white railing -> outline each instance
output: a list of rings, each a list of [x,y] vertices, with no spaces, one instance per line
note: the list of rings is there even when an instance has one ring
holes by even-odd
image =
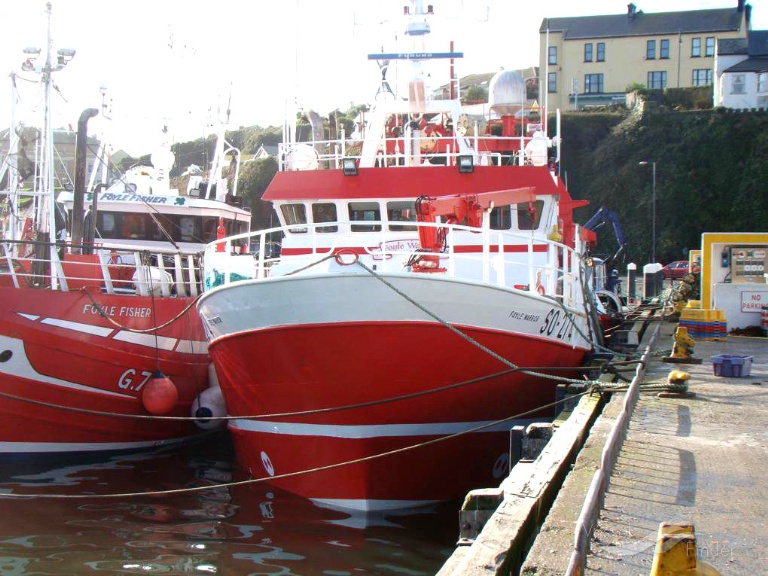
[[[52,251],[49,243],[34,242],[2,241],[0,245],[0,284],[17,288],[39,288],[69,291],[88,289],[110,294],[133,294],[165,297],[178,296],[197,296],[201,291],[201,255],[166,249],[139,249],[134,246],[114,244],[99,244],[91,254],[78,254],[65,244],[56,245]]]
[[[584,302],[582,291],[582,262],[579,254],[568,246],[548,239],[539,234],[501,231],[435,223],[397,223],[413,227],[410,231],[384,231],[389,222],[366,221],[346,223],[297,224],[234,236],[209,244],[204,255],[204,286],[206,290],[228,283],[294,274],[353,273],[420,274],[440,274],[453,278],[530,292],[555,299],[570,307],[583,308]],[[420,251],[417,231],[422,228],[442,229],[446,235],[446,249],[439,253]],[[424,257],[432,257],[438,261],[434,270],[414,265],[414,261]],[[381,227],[382,231],[348,233],[350,225]],[[276,256],[270,248],[275,245],[275,238],[289,238],[282,244],[282,254]],[[244,246],[258,246],[253,252],[244,252]],[[329,225],[336,227],[336,232],[327,232]],[[350,266],[355,262],[362,264],[368,271],[359,266]]]
[[[415,137],[408,130],[405,136],[394,138],[382,138],[373,165],[380,167],[412,166],[430,160],[438,164],[453,166],[457,164],[459,156],[466,154],[477,155],[477,163],[485,163],[498,165],[504,162],[520,165],[531,160],[519,151],[523,150],[532,137],[483,135],[463,136],[438,136],[421,134]],[[362,157],[362,142],[339,139],[294,143],[283,143],[279,145],[279,171],[306,169],[308,161],[312,160],[305,155],[309,149],[313,150],[318,168],[341,168],[342,158],[354,158],[359,161]],[[503,154],[489,150],[496,150],[502,141],[510,152]],[[487,147],[482,146],[483,142],[490,143]]]

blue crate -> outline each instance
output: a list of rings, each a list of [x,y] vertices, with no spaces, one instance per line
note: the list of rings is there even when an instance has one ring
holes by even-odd
[[[713,364],[714,376],[731,377],[745,377],[750,375],[753,356],[749,356],[729,355],[723,354],[710,357]]]

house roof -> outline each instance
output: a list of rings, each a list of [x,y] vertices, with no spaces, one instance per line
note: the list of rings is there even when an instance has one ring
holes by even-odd
[[[719,39],[717,51],[718,55],[747,55],[748,51],[747,38],[729,38],[727,39]]]
[[[768,30],[758,30],[754,31],[750,31],[748,35],[748,53],[750,57],[759,57],[768,56]]]
[[[554,18],[545,18],[540,27],[540,33],[551,32],[562,32],[564,39],[571,40],[579,39],[679,34],[731,32],[739,30],[744,12],[734,8],[699,10],[676,12],[645,13],[640,10],[634,12],[615,15],[606,15]]]
[[[763,73],[768,72],[768,56],[762,57],[751,57],[741,61],[723,71],[729,73],[737,73],[746,72]]]

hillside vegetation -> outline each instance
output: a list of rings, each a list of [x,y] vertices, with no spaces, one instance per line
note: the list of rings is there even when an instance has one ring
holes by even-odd
[[[576,217],[582,223],[603,205],[617,213],[627,239],[628,259],[641,266],[649,261],[651,249],[653,179],[651,162],[656,162],[656,260],[666,262],[687,257],[686,249],[699,249],[703,232],[761,232],[767,229],[768,220],[768,114],[760,112],[729,113],[722,110],[690,111],[677,112],[657,110],[642,113],[637,109],[630,113],[625,110],[615,112],[565,114],[562,118],[563,145],[562,174],[574,198],[589,200],[591,204]],[[608,254],[617,247],[613,231],[604,226],[599,235],[600,245]]]

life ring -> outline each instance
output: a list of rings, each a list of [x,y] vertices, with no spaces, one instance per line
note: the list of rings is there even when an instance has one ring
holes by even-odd
[[[359,255],[355,250],[348,248],[336,250],[334,254],[334,258],[337,264],[341,266],[346,266],[354,264],[357,262]],[[348,261],[345,260],[344,256],[352,256],[352,260]]]

